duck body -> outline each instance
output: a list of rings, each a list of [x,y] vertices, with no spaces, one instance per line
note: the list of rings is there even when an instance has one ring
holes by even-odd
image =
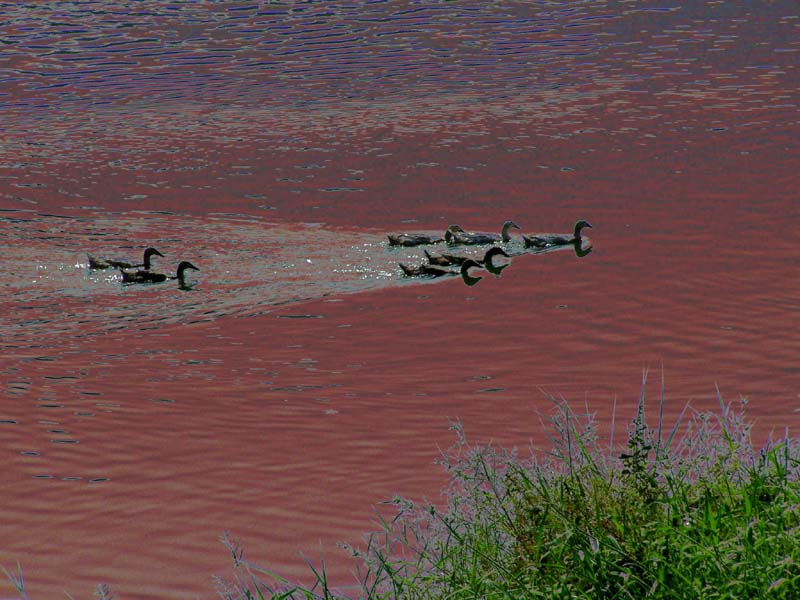
[[[125,283],[154,283],[166,281],[169,277],[169,276],[163,273],[143,270],[131,271],[122,270],[122,281]]]
[[[443,237],[435,235],[419,233],[399,233],[397,234],[388,234],[389,245],[398,246],[410,247],[429,244],[435,244],[444,241]]]
[[[145,270],[129,271],[122,270],[122,279],[123,283],[158,283],[170,280],[178,280],[183,283],[185,276],[185,271],[189,269],[200,270],[188,261],[182,261],[177,268],[176,276],[171,276],[164,273]]]
[[[414,267],[410,267],[399,262],[399,264],[405,275],[410,277],[427,276],[435,278],[445,276],[461,275],[467,285],[474,285],[482,277],[473,277],[469,275],[468,270],[474,267],[482,267],[479,263],[473,259],[466,259],[458,271],[444,268],[436,265],[424,264]]]
[[[524,247],[545,248],[550,246],[563,245],[574,243],[568,234],[551,234],[541,233],[543,234],[529,235],[523,235]]]
[[[543,233],[532,235],[522,235],[525,247],[545,248],[551,246],[574,244],[580,244],[582,240],[581,234],[583,229],[587,227],[592,228],[591,224],[584,220],[581,220],[576,223],[572,234],[547,233]]]
[[[479,232],[457,232],[453,234],[450,243],[466,245],[478,245],[496,243],[501,240],[501,236],[498,234]]]
[[[427,250],[423,250],[425,255],[431,265],[444,266],[459,266],[469,258],[466,256],[446,253],[438,254],[440,255],[430,254]]]
[[[499,255],[501,256],[510,257],[502,248],[495,246],[486,251],[482,259],[477,259],[457,254],[443,253],[439,255],[429,253],[426,249],[424,253],[431,265],[444,266],[461,266],[466,260],[473,260],[480,265],[491,264],[492,258]]]
[[[402,263],[398,263],[401,269],[406,276],[413,277],[423,276],[438,277],[457,274],[457,272],[437,265],[427,264],[422,264],[418,266],[409,266]]]
[[[103,270],[111,268],[119,268],[121,269],[125,268],[144,267],[143,263],[135,264],[123,261],[117,261],[117,260],[94,257],[92,255],[88,255],[89,269],[96,270]]]
[[[101,270],[111,268],[121,269],[142,268],[148,272],[151,267],[151,257],[154,255],[165,257],[157,249],[150,247],[144,251],[143,262],[136,264],[128,262],[111,259],[99,258],[88,255],[89,268],[93,270]]]
[[[506,243],[511,242],[510,228],[520,229],[519,225],[512,221],[506,221],[503,225],[501,233],[499,234],[483,232],[467,232],[457,226],[451,226],[448,230],[445,237],[448,242],[453,244],[474,245],[488,244],[501,242]]]

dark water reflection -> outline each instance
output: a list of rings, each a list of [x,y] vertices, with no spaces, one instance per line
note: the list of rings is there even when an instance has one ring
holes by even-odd
[[[315,557],[321,541],[335,581],[348,581],[349,566],[333,546],[371,528],[370,507],[397,493],[436,496],[444,478],[430,463],[450,439],[446,419],[459,417],[476,440],[521,445],[542,441],[536,410],[548,412],[542,389],[588,405],[607,424],[615,397],[623,415],[637,399],[642,369],[651,367],[651,396],[666,377],[668,420],[687,402],[713,408],[716,384],[728,399],[747,396],[757,436],[798,423],[800,281],[796,276],[798,209],[798,11],[796,2],[640,4],[597,0],[577,3],[517,2],[193,3],[127,2],[0,3],[0,369],[3,472],[0,565],[24,564],[31,596],[81,595],[103,580],[124,598],[210,598],[211,577],[227,560],[216,538],[226,528],[243,539],[251,557],[293,577],[306,573],[299,551]],[[567,231],[581,217],[593,222],[591,254],[577,259],[574,249],[518,254],[498,278],[484,271],[479,284],[468,288],[456,277],[434,283],[402,278],[396,263],[421,261],[422,248],[389,249],[386,231],[442,231],[454,221],[469,230],[493,230],[512,218],[526,231]],[[187,291],[172,283],[124,287],[115,273],[87,270],[86,253],[134,258],[152,244],[167,256],[158,263],[170,272],[185,258],[200,267]]]

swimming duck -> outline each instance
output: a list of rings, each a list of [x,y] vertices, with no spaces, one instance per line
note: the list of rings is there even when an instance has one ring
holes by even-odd
[[[393,245],[409,247],[421,245],[438,243],[443,241],[443,237],[434,235],[418,233],[401,233],[397,234],[387,234],[389,241],[389,245]]]
[[[467,232],[457,226],[448,227],[449,237],[446,233],[445,239],[450,243],[472,245],[484,244],[502,242],[506,243],[511,241],[510,230],[511,228],[520,229],[519,225],[514,222],[509,220],[504,223],[500,234],[480,232]]]
[[[456,274],[457,272],[437,265],[426,264],[424,263],[415,267],[406,265],[403,263],[398,263],[401,269],[405,275],[410,277],[427,276],[437,277]]]
[[[119,261],[111,259],[98,258],[88,255],[89,265],[89,269],[106,269],[111,268],[126,269],[142,267],[147,271],[151,268],[151,257],[154,255],[165,257],[156,248],[148,247],[144,252],[142,263],[136,264],[123,261]]]
[[[472,259],[467,259],[461,266],[460,271],[451,270],[440,266],[427,264],[422,264],[416,267],[411,267],[402,263],[398,263],[405,275],[410,277],[425,276],[436,277],[456,275],[460,274],[464,276],[471,267],[482,267],[478,262]]]
[[[143,270],[131,271],[122,271],[122,281],[125,283],[156,283],[168,280],[177,280],[183,284],[185,276],[186,269],[199,270],[198,268],[188,261],[182,261],[177,268],[177,272],[175,276],[170,276],[164,273]]]
[[[450,225],[446,230],[443,237],[422,233],[409,233],[387,234],[389,241],[389,245],[396,245],[408,247],[422,245],[439,243],[446,240],[449,241],[455,232],[466,232],[457,225]]]
[[[455,254],[443,253],[438,255],[429,253],[427,250],[423,250],[425,255],[431,265],[444,266],[462,265],[465,261],[470,259],[470,257]],[[490,264],[493,257],[498,255],[510,257],[502,248],[495,246],[486,251],[482,259],[474,259],[479,265]]]
[[[576,222],[573,234],[560,234],[542,233],[534,235],[522,235],[526,247],[532,247],[541,248],[558,245],[576,244],[580,245],[582,240],[581,235],[582,229],[586,227],[592,228],[591,224],[584,220],[580,220]]]
[[[467,256],[444,253],[438,255],[429,253],[427,249],[423,252],[431,265],[446,266],[460,265],[470,257],[465,257]]]

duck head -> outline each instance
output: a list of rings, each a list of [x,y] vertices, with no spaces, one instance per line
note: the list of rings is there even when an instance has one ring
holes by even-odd
[[[191,263],[187,261],[182,261],[177,268],[177,279],[183,279],[185,275],[185,271],[188,269],[199,270],[199,269]]]
[[[149,270],[151,266],[151,257],[155,255],[158,256],[163,257],[165,256],[156,249],[152,247],[148,247],[144,252],[144,256],[143,265],[146,270]]]
[[[502,227],[502,232],[501,234],[503,242],[507,242],[511,241],[509,230],[513,228],[519,230],[521,229],[519,225],[513,221],[509,220],[505,221]]]
[[[580,220],[576,222],[574,232],[574,237],[578,239],[580,238],[582,229],[587,227],[592,228],[591,224],[584,220]]]

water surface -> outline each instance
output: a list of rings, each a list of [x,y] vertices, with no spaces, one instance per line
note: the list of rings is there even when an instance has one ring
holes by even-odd
[[[653,397],[665,377],[668,420],[688,402],[701,409],[716,405],[716,387],[730,401],[746,396],[758,439],[797,426],[800,386],[796,258],[798,214],[798,12],[796,3],[660,3],[597,2],[485,2],[223,3],[0,3],[0,290],[2,506],[0,565],[23,563],[31,596],[86,595],[96,582],[106,582],[123,598],[212,598],[212,574],[225,572],[227,556],[216,538],[226,529],[244,542],[249,557],[291,577],[308,577],[301,553],[316,559],[322,549],[336,584],[350,583],[350,564],[334,545],[374,528],[373,505],[396,494],[437,497],[446,477],[431,462],[452,440],[447,419],[460,418],[475,441],[546,446],[536,411],[548,412],[547,391],[586,405],[608,423],[612,406],[629,415],[647,367]],[[395,263],[421,259],[421,249],[388,249],[386,231],[442,231],[450,224],[492,232],[510,217],[528,231],[568,231],[579,217],[591,221],[592,254],[579,259],[571,251],[517,255],[499,279],[485,273],[479,284],[468,288],[456,277],[431,283],[404,280]],[[180,259],[197,264],[188,285],[125,286],[114,273],[88,271],[86,253],[136,259],[151,244],[167,255],[156,264],[171,273]]]

